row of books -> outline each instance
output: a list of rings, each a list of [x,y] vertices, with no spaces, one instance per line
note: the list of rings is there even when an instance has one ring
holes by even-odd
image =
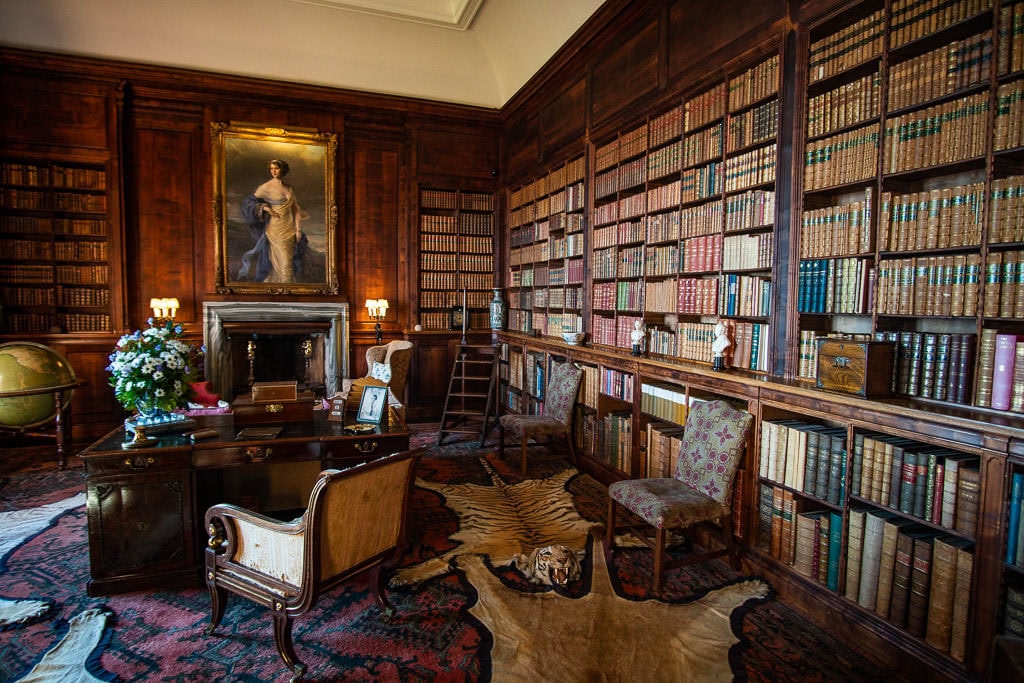
[[[876,118],[879,116],[881,101],[881,74],[879,69],[873,73],[809,98],[806,124],[808,137],[812,138],[827,134],[835,130]]]
[[[0,299],[6,306],[52,306],[56,304],[56,294],[50,283],[46,282],[44,286],[34,287],[0,286]]]
[[[54,256],[53,242],[48,241],[13,239],[0,239],[0,252],[7,258],[25,260],[52,260]]]
[[[106,314],[80,313],[61,313],[59,320],[64,331],[69,333],[86,332],[107,332],[111,331],[111,317]]]
[[[778,99],[773,99],[742,114],[729,117],[728,136],[728,148],[730,152],[775,138],[778,132]]]
[[[1003,633],[1014,636],[1018,638],[1024,638],[1024,589],[1014,585],[1007,585],[1003,619]]]
[[[719,282],[718,278],[680,278],[677,283],[671,280],[652,281],[646,283],[645,299],[648,311],[686,314],[691,315],[714,315],[718,313],[718,302]]]
[[[640,277],[644,274],[646,263],[644,246],[636,246],[634,247],[622,247],[618,250],[616,275],[620,278]]]
[[[849,203],[804,211],[802,222],[800,250],[800,258],[805,259],[850,256],[872,252],[872,188],[865,188],[864,199]]]
[[[996,111],[993,148],[997,151],[1012,149],[1024,145],[1024,124],[1020,123],[1024,115],[1024,80],[1019,80],[999,86],[997,93]]]
[[[975,343],[976,337],[972,334],[923,333],[906,331],[880,331],[874,334],[877,340],[892,342],[895,346],[893,391],[898,394],[940,400],[963,405],[969,405],[974,376]]]
[[[993,48],[992,33],[990,29],[982,33],[960,40],[956,40],[937,49],[891,66],[889,71],[888,92],[888,109],[894,110],[933,100],[980,83],[988,81]]]
[[[0,184],[9,185],[24,185],[38,187],[45,187],[49,186],[95,190],[106,190],[106,171],[92,168],[57,166],[50,167],[29,163],[7,161],[0,164]]]
[[[547,312],[549,313],[535,315],[535,321],[540,321],[541,329],[542,334],[559,337],[564,332],[577,332],[582,331],[582,318],[579,314],[565,312],[561,313]],[[480,325],[481,328],[487,325]]]
[[[767,372],[770,352],[770,325],[766,323],[757,323],[737,321],[728,321],[729,333],[733,341],[731,352],[727,362],[730,367],[753,370],[759,372]]]
[[[538,399],[543,399],[545,395],[545,380],[546,372],[543,354],[531,353],[529,352],[524,355],[524,363],[525,371],[523,388],[531,396]]]
[[[104,285],[109,282],[109,266],[105,265],[85,265],[81,266],[61,265],[57,265],[55,269],[56,273],[55,281],[60,284],[93,284]]]
[[[1004,2],[1000,10],[998,29],[999,47],[997,54],[997,73],[1001,75],[1014,71],[1024,70],[1024,3],[1019,2],[1015,3]]]
[[[685,389],[671,385],[645,382],[641,384],[640,408],[642,412],[672,423],[677,426],[685,424],[688,407],[687,397]]]
[[[851,463],[850,489],[852,495],[969,537],[975,537],[980,495],[980,472],[977,458],[954,450],[925,444],[902,437],[857,433],[854,437],[854,445]]]
[[[990,225],[988,239],[990,243],[1019,242],[1024,241],[1024,175],[1013,175],[1005,178],[996,179],[992,180],[992,188],[990,214]]]
[[[982,314],[987,317],[1024,317],[1024,249],[1002,252],[989,252],[985,262],[984,289],[982,304]]]
[[[676,357],[688,360],[711,363],[712,359],[711,345],[715,336],[713,323],[680,322],[674,331],[656,328],[651,329],[649,333],[649,352],[657,354]]]
[[[987,93],[977,93],[910,113],[886,119],[884,141],[886,146],[887,172],[892,173],[912,170],[974,158],[985,154],[986,131],[989,102]]]
[[[880,194],[878,245],[881,251],[929,250],[944,248],[979,245],[981,241],[984,211],[985,183],[973,183],[947,188],[935,188],[914,193],[896,194],[887,191]]]
[[[849,511],[848,518],[844,596],[914,636],[924,639],[930,646],[961,663],[965,657],[974,555],[973,542],[923,526],[892,512],[854,508]]]
[[[50,313],[25,313],[12,311],[4,314],[0,321],[5,332],[16,334],[27,334],[48,333],[60,328],[56,314]]]
[[[776,168],[777,148],[775,142],[735,156],[728,157],[725,162],[723,175],[725,192],[733,192],[763,184],[774,183],[776,174]],[[702,198],[709,195],[701,195],[699,192],[695,198]],[[684,189],[685,187],[685,172],[684,174]],[[716,194],[712,188],[711,194]]]
[[[513,191],[510,196],[510,207],[518,208],[543,198],[550,194],[561,192],[567,186],[572,186],[582,180],[585,169],[585,159],[581,156],[553,169],[545,176],[539,178]]]
[[[684,168],[722,157],[724,146],[725,127],[721,122],[683,138],[681,145],[681,164],[677,168]]]
[[[679,263],[679,255],[678,244],[657,246],[648,245],[645,251],[644,275],[651,277],[670,276],[678,273]]]
[[[861,181],[875,176],[878,166],[878,146],[880,138],[878,123],[847,131],[819,140],[808,142],[805,153],[804,184],[805,191],[812,191],[834,186]]]
[[[776,54],[729,80],[728,89],[728,107],[730,112],[734,112],[753,103],[775,94],[778,90],[779,74],[779,58]]]
[[[734,274],[726,274],[721,276],[723,282],[721,290],[722,294],[722,299],[718,307],[718,312],[723,315],[731,316],[768,317],[771,312],[772,283],[770,278],[759,276],[750,276]]]
[[[894,48],[935,33],[947,27],[991,9],[993,5],[993,0],[895,0],[892,5],[890,47]]]
[[[1024,412],[1024,335],[1003,333],[991,328],[984,328],[982,332],[978,353],[978,384],[975,405],[1001,410],[1008,410],[1019,413]]]
[[[835,505],[840,505],[843,499],[846,459],[846,429],[809,423],[798,419],[762,420],[760,449],[759,476],[763,479],[775,482],[795,491],[800,491]]]
[[[727,270],[769,270],[772,265],[774,240],[771,231],[753,234],[731,235],[725,236],[722,245],[722,269]]]
[[[454,215],[420,214],[420,223],[421,239],[426,239],[425,233],[438,233],[454,235],[458,233],[458,224]]]
[[[798,366],[797,377],[805,379],[815,380],[817,376],[818,353],[817,346],[818,332],[814,330],[803,329],[799,331],[798,350]]]
[[[977,313],[978,292],[981,261],[979,253],[895,259],[883,258],[878,263],[877,275],[876,312],[883,315],[940,316],[949,317],[973,316]],[[986,286],[986,290],[993,290],[998,297],[998,288]]]
[[[610,413],[599,420],[595,414],[584,415],[583,422],[584,452],[591,454],[595,459],[619,471],[630,472],[632,467],[632,416],[630,412]]]
[[[678,462],[684,430],[679,424],[673,425],[651,421],[647,424],[645,438],[646,449],[645,476],[652,478],[668,478],[674,476]],[[686,407],[684,403],[682,407],[682,414],[685,422]]]
[[[578,257],[583,255],[584,240],[581,232],[560,237],[553,237],[550,241],[550,258],[554,259]]]
[[[863,314],[869,312],[870,281],[871,263],[869,259],[851,257],[845,258],[801,260],[798,269],[798,289],[797,310],[801,313],[824,313]]]
[[[548,294],[548,307],[553,309],[564,308],[578,310],[582,307],[582,287],[557,287],[553,286],[546,290]]]
[[[810,47],[808,77],[811,84],[823,80],[881,55],[886,24],[884,10],[878,10],[870,15],[830,35],[813,42]]]
[[[464,235],[475,235],[493,237],[493,215],[490,213],[461,213],[459,217],[459,224],[460,232]]]

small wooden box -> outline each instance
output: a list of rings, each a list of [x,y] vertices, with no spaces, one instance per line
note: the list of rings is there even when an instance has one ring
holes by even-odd
[[[280,382],[255,382],[252,387],[252,401],[255,403],[264,402],[287,401],[293,401],[297,399],[297,381],[282,381]]]
[[[829,338],[817,339],[817,388],[869,398],[891,395],[894,363],[894,346],[891,342],[875,341],[859,341]]]
[[[235,425],[284,422],[311,422],[313,418],[314,397],[311,392],[305,392],[295,400],[267,401],[252,402],[248,396],[240,396],[233,401],[232,406]]]

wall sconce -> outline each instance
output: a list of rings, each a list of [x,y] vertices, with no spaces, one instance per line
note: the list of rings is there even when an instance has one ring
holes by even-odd
[[[171,325],[180,306],[179,301],[175,298],[151,298],[150,302],[150,306],[153,312],[153,325]]]
[[[376,342],[377,346],[383,343],[383,335],[381,323],[384,318],[389,307],[388,299],[367,299],[365,305],[368,311],[370,318],[376,321],[375,328]]]

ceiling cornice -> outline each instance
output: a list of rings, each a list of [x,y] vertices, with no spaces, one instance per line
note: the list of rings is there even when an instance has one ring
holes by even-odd
[[[466,31],[470,26],[484,0],[288,0],[288,1],[368,14],[388,18]]]

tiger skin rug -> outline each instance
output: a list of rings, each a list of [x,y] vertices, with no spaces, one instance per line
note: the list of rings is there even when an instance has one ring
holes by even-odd
[[[460,545],[442,554],[398,571],[390,581],[393,586],[414,584],[451,571],[451,559],[464,554],[486,554],[493,565],[508,565],[544,546],[563,545],[579,553],[584,549],[588,533],[596,524],[581,517],[574,506],[572,495],[566,488],[567,483],[580,473],[571,467],[545,479],[528,479],[515,484],[507,483],[485,458],[479,458],[480,463],[490,476],[493,485],[437,483],[417,477],[416,486],[438,493],[459,518],[459,530],[448,538]]]

